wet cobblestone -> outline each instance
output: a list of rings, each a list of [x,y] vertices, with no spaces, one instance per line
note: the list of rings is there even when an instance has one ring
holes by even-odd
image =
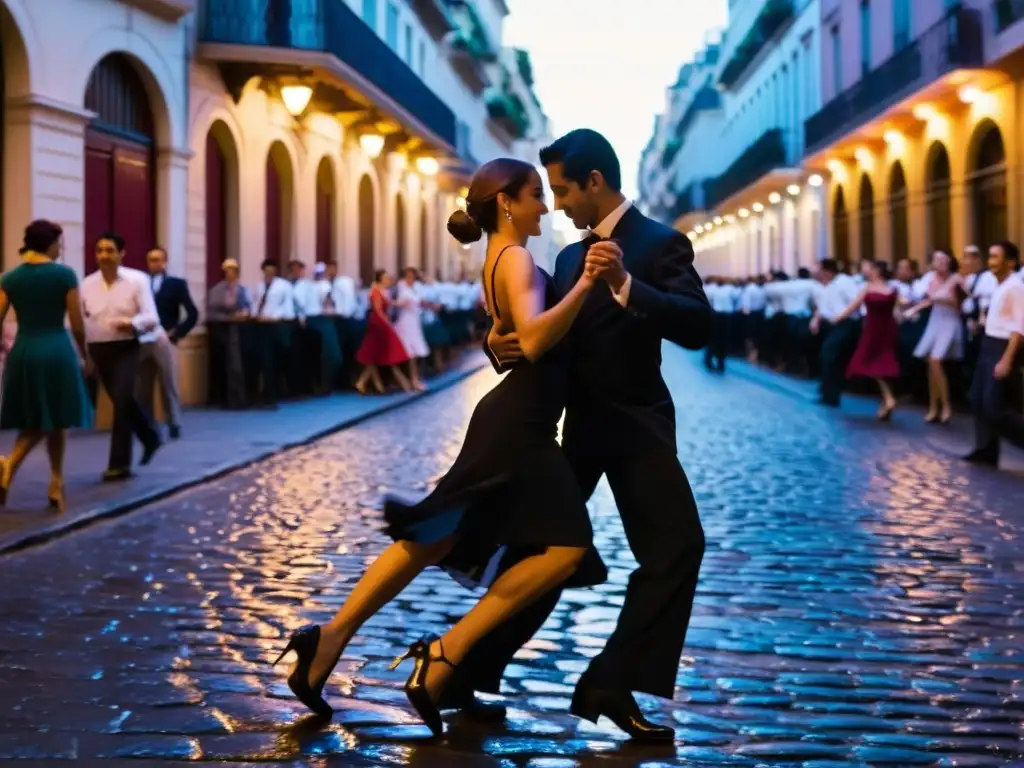
[[[506,728],[486,731],[453,721],[444,739],[430,742],[400,692],[407,670],[388,672],[386,663],[419,633],[440,628],[466,611],[474,596],[437,572],[428,572],[363,629],[347,650],[328,688],[339,714],[326,729],[309,720],[269,664],[289,630],[328,617],[382,543],[376,509],[384,487],[425,487],[445,469],[457,451],[472,405],[495,381],[489,373],[396,412],[135,513],[0,561],[0,759],[159,761],[223,760],[233,764],[486,766],[556,768],[595,765],[799,766],[805,768],[872,766],[992,766],[1024,763],[1024,560],[1020,556],[1024,484],[1014,476],[964,467],[896,428],[838,416],[745,381],[708,377],[681,352],[669,350],[665,367],[679,406],[680,453],[698,498],[708,540],[698,601],[679,675],[676,702],[642,698],[642,706],[676,725],[677,742],[664,750],[636,747],[610,725],[582,723],[566,714],[573,683],[613,628],[632,563],[608,488],[602,485],[592,503],[596,534],[613,576],[600,589],[569,592],[541,633],[518,656],[505,681],[512,714]]]

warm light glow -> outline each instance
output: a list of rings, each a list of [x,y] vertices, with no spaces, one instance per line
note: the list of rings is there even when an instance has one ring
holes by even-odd
[[[707,230],[711,230],[714,226],[713,222],[709,221],[704,224],[704,228]]]
[[[310,102],[313,91],[311,87],[307,85],[290,85],[281,87],[280,92],[281,99],[289,113],[296,117],[302,114]]]
[[[787,187],[787,191],[789,195],[794,196],[798,196],[801,190],[798,184],[792,184]]]
[[[457,208],[464,210],[466,206],[467,202],[465,196],[460,196],[456,198],[456,204]]]
[[[902,140],[902,134],[898,131],[894,129],[889,129],[884,132],[883,137],[885,142],[890,145],[898,143]]]
[[[858,162],[863,163],[869,161],[871,158],[871,153],[869,149],[865,147],[859,147],[855,150],[854,155]]]
[[[808,184],[813,187],[819,187],[823,185],[824,181],[823,177],[818,174],[812,174],[808,179]]]
[[[716,216],[713,221],[716,226],[720,226],[723,222],[723,218],[720,216]]]
[[[695,230],[690,230],[687,234],[688,239],[689,239],[693,240],[696,236],[697,234]]]
[[[927,121],[936,116],[937,112],[930,104],[923,103],[913,106],[912,113],[915,118],[922,121]]]
[[[778,204],[781,200],[781,195],[777,192],[772,192],[769,196],[769,204]]]
[[[699,234],[703,233],[704,229],[702,225],[698,225],[694,228],[698,235]]]
[[[408,157],[402,153],[397,152],[392,154],[392,157],[395,169],[402,171],[408,167]]]
[[[731,214],[727,214],[724,218],[727,223],[731,224],[735,222],[736,221],[736,217],[735,216]]]
[[[460,196],[464,198],[468,198],[469,191],[468,187],[462,187],[459,192]]]
[[[745,218],[749,217],[750,213],[749,209],[744,208],[740,208],[742,209],[739,209],[738,214],[740,218]]]
[[[417,171],[425,176],[435,176],[439,171],[439,163],[436,158],[424,156],[417,159],[416,164]]]
[[[827,166],[830,172],[834,174],[838,173],[843,170],[843,163],[839,160],[834,158],[827,161]]]
[[[763,212],[764,208],[763,204],[759,202],[755,202],[752,206],[753,211],[757,213]]]
[[[958,91],[958,97],[960,101],[966,104],[972,104],[979,100],[984,93],[978,88],[974,86],[963,86]]]
[[[383,149],[385,141],[383,136],[375,134],[364,134],[359,138],[360,145],[364,153],[371,158],[375,158],[379,156]]]

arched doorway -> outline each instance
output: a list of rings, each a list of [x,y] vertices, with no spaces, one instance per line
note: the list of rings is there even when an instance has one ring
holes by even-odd
[[[968,179],[970,184],[973,209],[973,242],[985,252],[989,246],[1007,238],[1007,196],[1005,148],[1000,130],[993,122],[986,120],[979,125],[972,140]]]
[[[325,156],[320,162],[318,169],[316,183],[316,261],[324,263],[334,260],[335,225],[335,192],[333,163]]]
[[[207,290],[222,279],[222,262],[228,258],[238,258],[237,235],[238,195],[238,157],[233,136],[225,123],[218,120],[212,124],[206,138],[205,191],[206,256],[205,270]]]
[[[861,177],[858,200],[859,232],[859,259],[864,260],[875,260],[875,232],[874,209],[874,197],[873,186],[868,176],[865,174]]]
[[[424,200],[421,204],[420,223],[420,269],[423,274],[427,275],[431,267],[430,254],[430,222],[427,203]]]
[[[265,233],[265,258],[272,260],[283,268],[292,257],[291,217],[293,193],[293,177],[290,155],[282,142],[276,140],[269,149],[266,164]]]
[[[909,237],[907,199],[907,187],[904,171],[901,163],[897,161],[893,165],[890,171],[889,186],[889,206],[891,230],[890,255],[890,262],[893,266],[901,259],[909,256]]]
[[[369,286],[373,280],[375,268],[375,205],[373,185],[368,175],[364,175],[360,181],[358,197],[359,201],[359,274],[364,286]]]
[[[396,195],[395,207],[396,245],[397,273],[399,276],[408,264],[406,233],[407,226],[404,199],[402,193]]]
[[[926,179],[925,192],[928,227],[928,253],[940,250],[952,253],[950,190],[951,182],[950,164],[947,150],[941,142],[934,142],[929,150],[926,161]]]
[[[849,263],[849,239],[848,216],[843,188],[837,185],[834,199],[832,216],[833,222],[833,259],[841,264]]]
[[[126,56],[115,53],[105,57],[94,68],[86,87],[85,108],[97,114],[85,131],[85,208],[84,217],[86,274],[96,269],[94,245],[99,235],[106,231],[116,232],[126,240],[125,265],[144,269],[146,252],[156,245],[155,218],[155,140],[154,117],[147,91],[136,68]]]

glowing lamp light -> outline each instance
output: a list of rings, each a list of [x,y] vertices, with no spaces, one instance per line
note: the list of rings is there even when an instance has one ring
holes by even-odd
[[[787,193],[792,196],[797,196],[800,192],[800,186],[796,184],[792,184],[787,187]]]
[[[808,184],[813,187],[819,187],[823,185],[824,181],[823,177],[818,174],[812,174],[808,179]]]
[[[870,151],[865,147],[858,147],[855,151],[854,156],[858,162],[863,163],[868,161],[871,159],[871,155]]]
[[[695,228],[696,233],[699,234],[703,233],[704,229],[702,225],[697,225]]]
[[[839,160],[834,158],[827,161],[827,166],[830,172],[834,174],[841,172],[843,168],[843,163]]]
[[[714,223],[710,221],[704,224],[704,229],[706,230],[710,230],[714,227]]]
[[[359,140],[361,149],[369,158],[375,158],[379,156],[383,149],[385,141],[383,136],[375,134],[363,134]]]
[[[688,239],[692,239],[691,240],[695,238],[697,234],[695,230],[690,230],[687,234]]]
[[[281,87],[280,92],[281,99],[285,107],[292,116],[297,117],[302,114],[310,102],[313,91],[309,85],[289,85]]]
[[[898,131],[894,129],[889,129],[884,132],[883,137],[884,141],[889,145],[898,144],[902,139],[902,134]]]
[[[716,216],[713,221],[716,226],[720,226],[723,222],[723,218],[720,216]]]
[[[978,101],[982,95],[982,91],[978,88],[974,86],[963,86],[958,91],[958,99],[965,104],[972,104]]]
[[[745,218],[749,217],[750,213],[749,209],[744,208],[740,208],[742,209],[739,209],[738,214],[740,218]]]
[[[417,171],[425,176],[435,176],[439,171],[439,162],[434,157],[421,157],[416,160],[416,165]]]
[[[777,192],[772,192],[769,196],[769,204],[778,204],[781,200],[781,195]]]
[[[753,211],[757,213],[761,213],[764,209],[764,205],[759,202],[755,202],[752,206]]]
[[[937,115],[937,110],[929,104],[924,103],[913,106],[912,113],[915,118],[922,121],[929,121]]]
[[[456,198],[456,207],[462,210],[465,210],[467,202],[465,196],[460,196]]]
[[[731,214],[729,214],[724,217],[726,222],[730,224],[734,223],[736,221],[736,217]]]

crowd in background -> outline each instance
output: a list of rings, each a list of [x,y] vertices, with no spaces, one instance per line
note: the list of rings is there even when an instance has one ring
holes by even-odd
[[[795,277],[779,272],[740,279],[709,276],[704,287],[716,313],[715,334],[704,355],[709,370],[724,372],[728,356],[738,356],[781,373],[818,378],[821,405],[839,407],[843,390],[876,386],[883,399],[877,417],[888,421],[901,396],[929,404],[925,418],[929,423],[948,424],[957,403],[969,404],[977,415],[989,379],[999,381],[999,411],[1019,415],[1022,410],[1020,386],[1024,373],[1019,339],[1024,329],[1024,277],[1016,245],[1006,242],[993,245],[985,255],[975,246],[966,247],[961,263],[945,251],[935,251],[926,273],[911,259],[900,259],[891,275],[888,263],[868,260],[852,266],[825,259],[813,271],[801,268]],[[982,454],[985,463],[999,452],[987,447]]]

